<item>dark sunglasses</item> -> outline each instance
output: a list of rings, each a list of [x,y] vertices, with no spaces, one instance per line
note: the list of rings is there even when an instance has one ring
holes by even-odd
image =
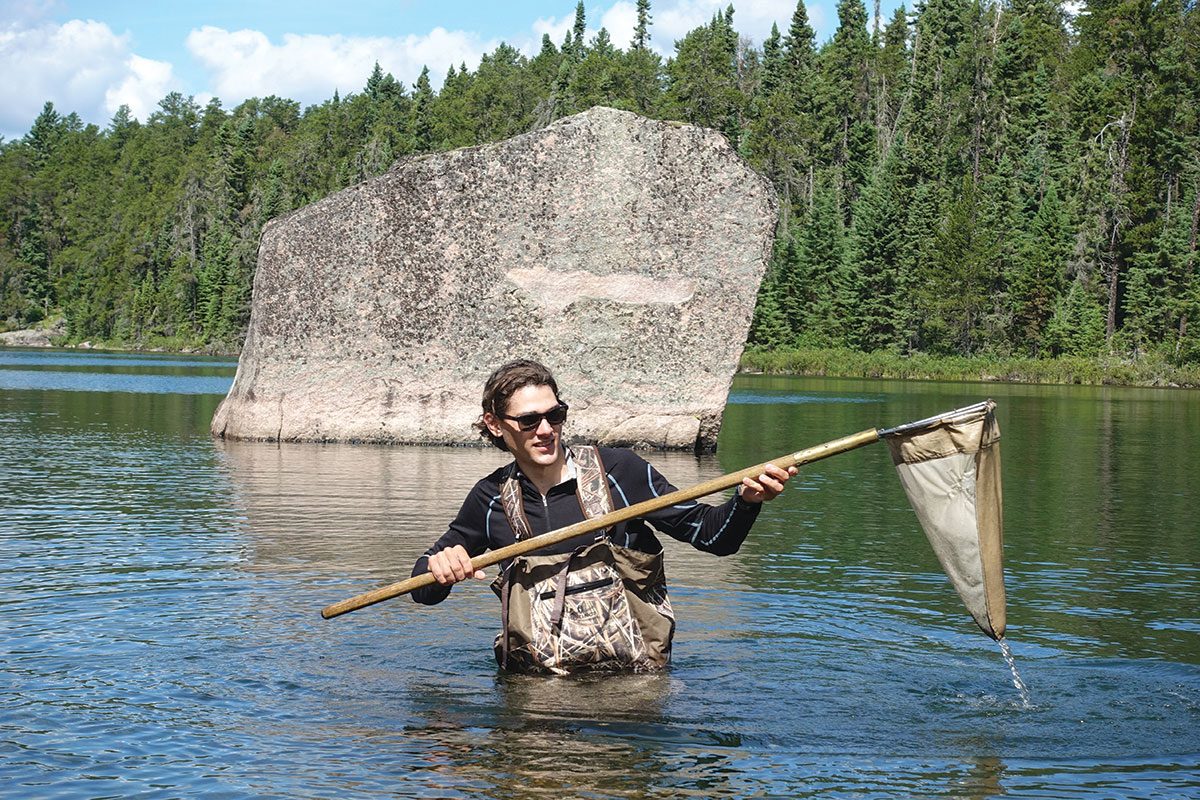
[[[561,402],[546,412],[540,413],[529,413],[516,416],[511,416],[502,414],[498,415],[503,419],[515,421],[521,430],[525,432],[532,431],[539,427],[543,419],[556,426],[564,423],[567,417],[568,407],[566,403]]]

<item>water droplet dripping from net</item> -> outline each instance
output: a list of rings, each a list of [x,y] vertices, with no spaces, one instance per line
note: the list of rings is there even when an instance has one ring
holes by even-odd
[[[997,640],[1011,673],[1013,683],[1019,694],[1023,707],[1027,709],[1032,707],[1029,689],[1019,674],[1011,649],[1006,640],[1002,637]]]

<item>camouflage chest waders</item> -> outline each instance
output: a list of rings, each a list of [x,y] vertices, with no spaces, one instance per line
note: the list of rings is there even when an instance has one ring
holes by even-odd
[[[605,529],[569,554],[516,557],[491,585],[501,600],[502,630],[495,642],[496,659],[504,670],[565,675],[576,671],[601,669],[646,671],[664,668],[668,664],[675,623],[666,587],[662,553],[651,554],[613,544]],[[577,470],[577,496],[586,517],[593,518],[613,510],[606,473],[596,447],[586,446],[572,450]],[[514,465],[500,487],[502,503],[508,522],[518,540],[533,535],[524,511]]]

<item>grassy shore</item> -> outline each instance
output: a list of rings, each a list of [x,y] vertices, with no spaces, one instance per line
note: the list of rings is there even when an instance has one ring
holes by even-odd
[[[1200,364],[1173,365],[1161,357],[1150,355],[1137,359],[1115,356],[1088,358],[1075,357],[1051,359],[939,356],[918,353],[906,356],[886,351],[867,353],[845,349],[799,348],[767,350],[749,347],[742,356],[739,367],[741,372],[828,377],[1060,384],[1200,388]],[[121,340],[72,341],[57,330],[47,330],[55,347],[238,357],[238,350],[229,344],[203,344],[178,338],[158,337],[133,343]]]
[[[916,354],[905,356],[883,351],[864,353],[850,350],[805,348],[770,350],[748,348],[740,361],[740,371],[811,376],[961,381],[1200,388],[1200,365],[1175,366],[1150,356],[1134,360],[1118,357],[1045,359],[939,356]]]

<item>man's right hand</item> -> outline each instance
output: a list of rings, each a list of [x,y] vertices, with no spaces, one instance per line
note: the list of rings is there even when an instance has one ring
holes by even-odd
[[[439,584],[447,586],[452,585],[469,577],[473,577],[477,579],[487,579],[485,573],[481,570],[475,570],[472,565],[470,556],[462,545],[455,545],[431,555],[428,560],[429,570]]]

